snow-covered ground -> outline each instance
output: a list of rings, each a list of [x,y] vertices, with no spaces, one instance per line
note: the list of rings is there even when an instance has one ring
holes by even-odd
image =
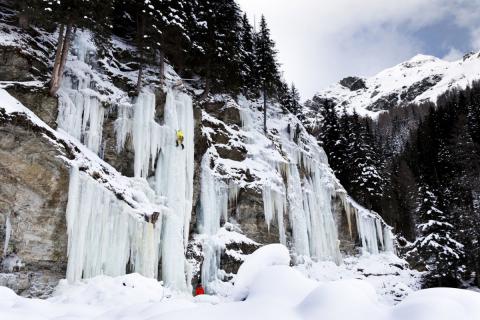
[[[396,306],[382,298],[378,288],[391,285],[390,280],[372,274],[394,271],[384,267],[396,260],[390,256],[366,256],[353,263],[347,260],[341,268],[331,264],[318,264],[294,268],[289,266],[290,259],[286,248],[279,244],[263,247],[247,258],[237,276],[233,295],[229,297],[205,296],[193,297],[168,290],[160,282],[134,274],[113,278],[102,276],[72,284],[63,281],[57,288],[54,296],[47,300],[26,299],[16,295],[9,289],[0,286],[0,319],[106,319],[279,319],[326,319],[341,320],[345,319],[392,320],[408,319],[419,320],[449,320],[453,319],[480,320],[480,293],[464,290],[443,288],[423,290],[412,293]],[[403,275],[392,275],[400,282],[406,280]],[[369,277],[377,277],[376,281],[370,281]],[[362,279],[359,268],[364,268]],[[367,278],[365,271],[372,273]]]

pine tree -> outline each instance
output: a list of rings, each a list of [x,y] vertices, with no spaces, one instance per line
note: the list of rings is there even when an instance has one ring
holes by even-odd
[[[339,173],[343,165],[340,151],[338,148],[342,138],[340,125],[338,116],[335,107],[334,103],[328,100],[322,100],[320,107],[320,111],[322,119],[320,132],[319,137],[319,141],[320,145],[324,148],[329,158],[329,162],[333,169],[335,173]]]
[[[291,103],[290,102],[291,107],[290,111],[294,114],[297,115],[299,114],[301,110],[300,99],[300,94],[299,92],[293,83],[292,84],[290,89],[290,93]]]
[[[283,81],[277,89],[277,97],[278,101],[283,108],[284,113],[287,113],[287,110],[291,112],[292,108],[292,98],[290,92],[290,88],[289,88],[287,83],[284,82]]]
[[[198,54],[194,59],[195,63],[202,67],[201,72],[205,79],[205,89],[202,98],[206,98],[210,92],[212,88],[222,91],[226,91],[237,93],[241,87],[242,44],[241,41],[242,28],[241,19],[241,12],[235,1],[231,0],[205,0],[199,2],[196,14],[195,22],[190,23]]]
[[[263,96],[264,112],[264,132],[267,133],[267,103],[268,97],[274,93],[279,80],[278,66],[276,58],[275,44],[271,38],[269,29],[265,17],[262,15],[260,23],[260,30],[256,36],[255,49],[257,60],[256,64],[257,64],[259,79]]]
[[[423,185],[419,190],[419,198],[417,212],[420,223],[417,227],[418,229],[418,236],[411,249],[407,254],[409,258],[423,264],[428,272],[425,278],[426,286],[432,286],[455,285],[459,282],[464,271],[464,267],[461,263],[464,253],[464,246],[452,237],[454,226],[448,222],[447,215],[440,208],[436,194],[429,186]]]
[[[381,173],[381,168],[382,164],[376,148],[374,139],[367,122],[362,122],[355,111],[351,121],[352,130],[348,140],[349,146],[347,153],[351,158],[352,163],[351,170],[351,179],[352,191],[359,201],[369,209],[376,209],[379,200],[383,194],[383,179]]]
[[[255,47],[254,36],[253,32],[252,27],[249,22],[246,14],[244,14],[242,19],[241,34],[241,72],[243,92],[246,95],[258,96],[259,87],[257,70],[255,62]]]

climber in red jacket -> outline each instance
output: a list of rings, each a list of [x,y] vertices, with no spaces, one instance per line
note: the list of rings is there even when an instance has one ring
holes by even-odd
[[[195,295],[195,296],[202,295],[206,294],[205,293],[204,289],[200,283],[196,286]]]

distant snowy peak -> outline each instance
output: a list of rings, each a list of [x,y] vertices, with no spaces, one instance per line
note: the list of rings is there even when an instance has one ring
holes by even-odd
[[[385,70],[370,78],[347,77],[339,82],[321,91],[314,97],[313,101],[330,100],[338,106],[339,111],[346,107],[347,112],[351,113],[355,110],[362,116],[377,118],[379,114],[394,107],[414,103],[419,103],[429,101],[436,102],[438,96],[455,87],[464,88],[473,81],[480,79],[480,52],[465,55],[461,60],[450,62],[431,56],[419,54],[407,61]],[[308,103],[305,111],[308,118],[309,113],[315,114],[317,110],[313,110],[315,103]]]

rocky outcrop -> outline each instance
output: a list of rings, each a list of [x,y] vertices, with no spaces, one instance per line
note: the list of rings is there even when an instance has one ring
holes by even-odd
[[[343,79],[340,82],[341,85],[351,90],[352,91],[357,91],[363,89],[367,89],[366,85],[365,80],[357,77],[347,77]]]
[[[31,87],[20,84],[15,84],[10,86],[6,90],[24,105],[29,106],[29,109],[35,113],[39,118],[52,128],[56,128],[57,124],[56,123],[58,112],[58,98],[50,96],[48,90],[42,87]]]
[[[31,126],[20,117],[16,119],[8,119],[0,117],[0,227],[0,245],[2,249],[5,245],[7,218],[11,226],[10,239],[7,246],[7,253],[16,254],[21,260],[22,267],[15,269],[16,273],[0,276],[0,285],[6,285],[26,296],[40,296],[47,295],[64,275],[67,262],[67,239],[65,215],[68,193],[69,171],[62,157],[69,153],[62,146],[55,143],[39,129]]]

